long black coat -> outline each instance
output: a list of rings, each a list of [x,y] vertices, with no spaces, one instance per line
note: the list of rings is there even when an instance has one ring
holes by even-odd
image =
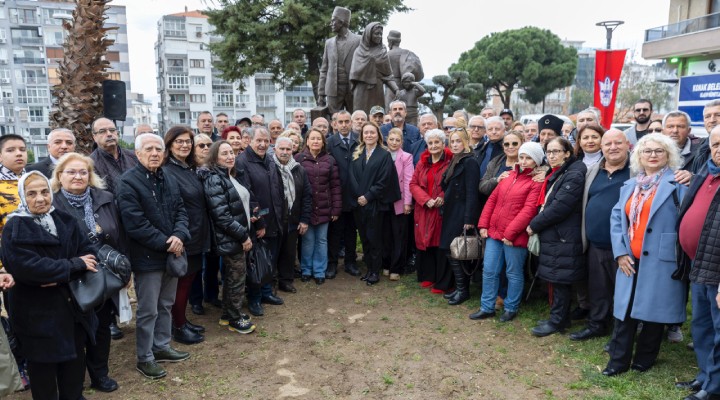
[[[283,223],[287,217],[287,203],[285,199],[282,179],[275,163],[267,153],[262,159],[253,151],[251,147],[247,147],[236,159],[235,169],[237,173],[236,178],[244,187],[254,194],[260,209],[268,209],[269,213],[263,217],[266,231],[265,236],[270,237],[276,237],[282,235]]]
[[[120,217],[112,193],[98,188],[91,187],[91,194],[93,210],[96,223],[101,228],[101,234],[97,236],[101,244],[108,244],[125,255],[127,251],[126,242],[127,238],[121,224]],[[84,214],[84,210],[73,207],[61,192],[56,192],[53,197],[53,205],[56,209],[61,210],[75,217],[78,222],[81,232],[86,235],[90,233],[83,219]]]
[[[401,198],[396,168],[389,152],[378,145],[366,162],[366,152],[364,150],[357,159],[352,161],[349,177],[350,184],[351,200],[350,204],[352,209],[358,207],[357,199],[361,196],[365,197],[368,203],[362,209],[367,212],[387,211],[392,208],[394,202]]]
[[[352,155],[358,145],[357,140],[357,135],[350,132],[350,148],[346,147],[339,134],[334,134],[327,139],[326,149],[330,155],[334,158],[338,168],[340,178],[342,197],[342,211],[347,212],[351,211],[353,207],[353,194],[350,189],[350,167],[352,159]]]
[[[442,223],[439,249],[449,249],[451,241],[461,233],[465,224],[477,225],[480,213],[480,203],[477,189],[479,184],[480,175],[478,163],[471,153],[468,153],[455,167],[452,175],[446,184],[444,179],[449,170],[445,172],[441,186],[444,192],[444,204],[441,209]]]
[[[74,359],[78,356],[75,350],[75,330],[80,322],[92,339],[98,322],[93,313],[83,315],[74,307],[67,284],[87,268],[79,256],[94,254],[90,241],[81,231],[75,218],[57,209],[51,214],[57,229],[57,237],[51,235],[29,217],[14,217],[9,220],[2,233],[2,243],[0,254],[4,266],[14,277],[16,284],[10,291],[8,309],[12,326],[18,339],[20,353],[32,362],[58,363]],[[54,286],[40,287],[52,283],[58,283]]]
[[[288,227],[289,231],[297,230],[299,223],[310,225],[311,215],[312,215],[313,197],[312,198],[313,191],[307,173],[301,164],[297,163],[295,167],[291,171],[293,177],[295,188],[295,200],[292,207],[289,211],[288,216]]]
[[[190,238],[188,227],[188,215],[185,209],[178,185],[174,178],[165,173],[161,167],[154,175],[141,164],[138,165],[124,173],[117,182],[116,191],[117,206],[121,211],[121,219],[128,238],[129,256],[134,272],[150,272],[165,271],[169,246],[166,242],[170,236],[175,236],[185,244]]]
[[[530,222],[530,228],[539,235],[540,243],[540,252],[537,276],[546,281],[553,283],[568,284],[581,281],[587,277],[587,271],[584,262],[581,228],[582,218],[582,199],[587,168],[581,160],[576,161],[573,157],[548,178],[546,195],[549,191],[543,210]]]

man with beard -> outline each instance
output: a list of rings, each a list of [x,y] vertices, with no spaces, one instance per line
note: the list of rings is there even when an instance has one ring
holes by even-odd
[[[383,141],[386,140],[389,132],[393,127],[401,129],[403,133],[403,150],[411,153],[413,144],[421,139],[420,133],[419,129],[415,126],[405,122],[406,114],[406,104],[402,101],[396,100],[391,102],[389,107],[390,111],[389,114],[392,115],[392,122],[381,127],[381,131],[383,136]]]
[[[653,112],[652,103],[646,99],[640,99],[635,103],[633,111],[636,124],[632,127],[628,128],[624,133],[633,147],[640,138],[646,134],[651,121],[651,117]],[[580,127],[578,125],[578,131],[580,131]]]
[[[377,124],[378,126],[382,126],[383,124],[383,120],[385,113],[384,108],[376,105],[371,108],[370,112],[370,116],[371,120]]]

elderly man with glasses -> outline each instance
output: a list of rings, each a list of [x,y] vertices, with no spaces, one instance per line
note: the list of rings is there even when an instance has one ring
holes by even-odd
[[[130,150],[119,148],[119,142],[118,131],[114,123],[109,119],[102,117],[95,120],[92,125],[92,129],[93,139],[97,147],[90,155],[95,164],[95,170],[99,176],[105,180],[108,191],[115,193],[115,181],[126,171],[134,167],[138,164],[138,160],[135,154]]]

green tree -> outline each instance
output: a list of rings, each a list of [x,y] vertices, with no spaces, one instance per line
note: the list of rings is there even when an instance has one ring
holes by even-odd
[[[438,119],[442,119],[444,113],[450,114],[456,110],[465,109],[473,113],[479,113],[482,107],[478,105],[485,100],[484,96],[485,92],[480,84],[469,82],[469,73],[465,71],[453,71],[446,75],[439,75],[432,78],[433,84],[422,85],[426,90],[426,94],[418,100],[422,103],[429,107]]]
[[[593,95],[592,90],[586,89],[584,88],[574,87],[571,94],[570,107],[570,113],[573,114],[577,113],[593,105]]]
[[[216,2],[221,8],[205,11],[215,29],[215,34],[223,36],[223,40],[210,43],[210,50],[220,58],[212,64],[221,71],[223,80],[240,82],[240,90],[245,90],[241,80],[259,72],[271,72],[274,82],[285,87],[310,81],[317,100],[319,73],[326,38],[333,37],[329,25],[334,6],[344,6],[352,11],[350,31],[361,33],[369,22],[378,21],[384,24],[392,12],[405,12],[411,9],[403,5],[403,0],[342,0],[330,2],[321,0],[300,0],[278,1],[256,0],[210,0],[211,4]]]
[[[626,122],[632,114],[632,110],[637,100],[643,98],[651,101],[655,112],[663,109],[668,106],[671,99],[671,94],[672,88],[669,84],[657,81],[655,75],[650,73],[653,67],[639,66],[635,64],[625,64],[623,68],[615,104],[615,114],[612,122]]]
[[[557,36],[550,31],[531,26],[519,29],[509,30],[487,36],[478,41],[472,49],[461,54],[459,61],[451,66],[451,71],[468,71],[470,81],[483,84],[485,88],[492,88],[496,90],[505,107],[509,109],[512,91],[517,87],[525,90],[524,98],[534,104],[542,101],[546,95],[557,89],[568,86],[572,83],[577,67],[577,53],[574,48],[564,47]]]

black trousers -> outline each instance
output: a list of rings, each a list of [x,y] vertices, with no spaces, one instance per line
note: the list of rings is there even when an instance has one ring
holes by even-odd
[[[278,282],[292,283],[294,278],[294,271],[296,256],[298,237],[298,230],[297,229],[287,232],[283,237],[280,246],[277,265],[278,277]]]
[[[355,264],[357,257],[356,249],[357,235],[355,219],[353,212],[347,212],[343,211],[340,216],[335,222],[331,222],[329,226],[328,237],[328,265],[338,265],[339,253],[343,239],[345,244],[345,254],[344,261],[345,265]]]
[[[96,343],[93,345],[89,339],[86,342],[85,348],[86,354],[86,365],[88,373],[92,382],[96,382],[101,378],[108,376],[109,371],[108,364],[110,349],[111,338],[109,326],[111,322],[115,320],[113,301],[108,299],[96,313],[98,320],[98,327],[95,333]]]
[[[80,324],[75,323],[75,347],[77,355],[75,359],[59,363],[46,363],[27,361],[29,377],[31,381],[31,391],[33,400],[75,400],[82,399],[83,384],[85,368],[85,356],[84,349],[87,338],[86,332]]]
[[[403,214],[396,215],[394,210],[390,210],[385,213],[383,234],[384,233],[383,265],[389,269],[390,273],[395,273],[400,274],[404,272],[407,258],[407,234],[408,228],[407,219],[407,215]]]
[[[636,261],[635,268],[636,272],[633,276],[633,281],[631,294],[626,314],[624,320],[616,319],[615,326],[609,349],[610,359],[608,363],[608,367],[618,370],[628,369],[631,361],[635,364],[648,368],[655,363],[661,347],[665,324],[643,321],[638,320],[630,317],[632,310],[637,281],[637,273],[640,267],[640,262]],[[643,327],[636,340],[637,327],[640,322],[643,322]],[[635,354],[633,359],[633,345],[635,342]]]
[[[360,235],[363,246],[364,259],[369,273],[379,273],[382,265],[383,239],[383,228],[384,212],[369,209],[367,208],[375,205],[367,205],[364,207],[358,207],[355,211],[355,220],[359,228],[358,232]],[[347,246],[346,247],[346,258],[347,256]]]
[[[448,250],[443,250],[436,247],[430,247],[423,251],[418,250],[417,261],[417,274],[419,282],[428,281],[434,283],[433,287],[440,290],[446,291],[454,286],[454,276],[451,268],[448,264]]]
[[[601,249],[589,244],[587,252],[588,278],[588,284],[590,311],[588,318],[588,326],[591,330],[604,333],[608,331],[612,323],[613,300],[615,284],[615,279],[618,266],[611,249]]]
[[[569,318],[569,313],[572,300],[572,285],[568,284],[552,283],[552,289],[553,299],[551,307],[549,321],[557,326],[563,326]]]

